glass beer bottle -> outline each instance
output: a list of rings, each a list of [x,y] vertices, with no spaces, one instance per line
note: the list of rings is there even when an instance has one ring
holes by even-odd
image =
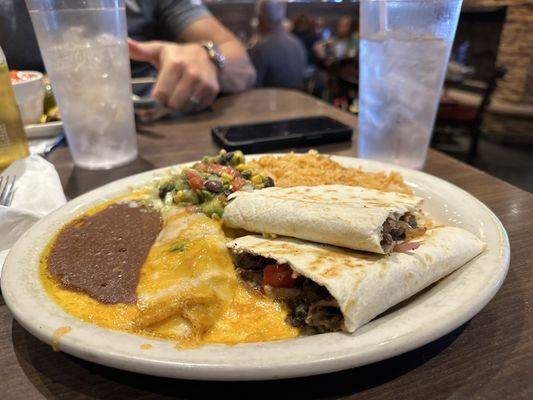
[[[17,106],[10,78],[9,70],[2,50],[0,47],[0,172],[14,161],[29,155],[28,145],[21,118],[18,106]]]

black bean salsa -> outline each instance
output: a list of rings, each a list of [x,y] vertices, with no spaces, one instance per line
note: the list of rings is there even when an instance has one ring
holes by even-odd
[[[245,157],[241,151],[229,152],[222,150],[215,156],[206,156],[189,168],[182,169],[180,173],[158,184],[158,196],[166,204],[174,204],[179,206],[188,207],[193,211],[202,212],[213,219],[221,217],[228,198],[232,193],[241,190],[249,191],[274,186],[273,180],[249,169],[245,163]]]

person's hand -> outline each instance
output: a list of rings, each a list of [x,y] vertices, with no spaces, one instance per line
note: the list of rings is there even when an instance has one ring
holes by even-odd
[[[139,42],[129,39],[128,42],[131,60],[149,62],[157,68],[159,72],[156,82],[152,91],[152,96],[164,106],[186,112],[201,110],[211,105],[220,90],[216,66],[212,62],[204,48],[199,44],[187,44],[181,45],[168,42],[157,41]]]

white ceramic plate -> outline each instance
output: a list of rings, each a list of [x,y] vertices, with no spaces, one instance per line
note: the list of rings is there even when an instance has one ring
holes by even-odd
[[[63,121],[55,121],[46,123],[34,124],[26,125],[24,128],[27,138],[30,139],[53,137],[63,132]]]
[[[159,171],[147,172],[111,183],[75,199],[34,225],[14,246],[7,259],[1,282],[4,299],[19,323],[42,341],[51,344],[53,332],[59,327],[70,326],[72,331],[60,338],[60,347],[62,351],[90,361],[122,369],[148,374],[179,378],[214,380],[235,380],[272,379],[312,375],[350,368],[382,360],[408,351],[435,340],[463,324],[481,310],[495,294],[503,282],[508,268],[510,251],[506,232],[497,217],[483,204],[466,192],[445,181],[421,172],[394,167],[386,164],[344,157],[334,157],[345,166],[360,166],[367,170],[398,170],[417,195],[426,198],[425,207],[439,222],[462,227],[481,237],[487,244],[487,250],[465,266],[393,310],[375,319],[352,334],[330,333],[284,341],[231,346],[211,345],[191,350],[176,350],[173,342],[153,339],[101,328],[88,324],[69,315],[60,308],[45,294],[38,277],[38,260],[45,246],[62,225],[102,200],[114,197],[127,191],[128,187],[146,182]],[[149,350],[141,350],[140,345],[149,343],[153,347]]]

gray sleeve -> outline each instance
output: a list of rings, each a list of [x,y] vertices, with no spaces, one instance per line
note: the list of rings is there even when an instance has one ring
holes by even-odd
[[[260,47],[257,45],[249,49],[249,55],[252,62],[255,68],[256,72],[256,79],[255,86],[260,87],[264,86],[265,76],[266,76],[267,66],[264,61]]]
[[[211,16],[211,14],[207,8],[203,5],[201,0],[159,0],[157,10],[160,22],[164,27],[166,31],[171,33],[176,39],[184,29],[197,20]]]

